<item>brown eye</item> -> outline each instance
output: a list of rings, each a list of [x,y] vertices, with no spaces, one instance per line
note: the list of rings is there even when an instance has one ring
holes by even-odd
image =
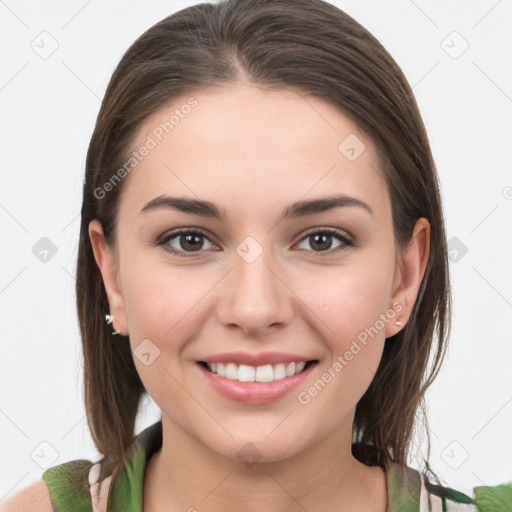
[[[312,232],[306,235],[301,241],[301,243],[307,241],[310,248],[306,247],[307,250],[317,253],[327,252],[330,254],[341,250],[345,250],[353,244],[352,240],[342,231],[335,229],[324,229]],[[337,239],[340,243],[333,248],[333,239]]]
[[[189,254],[201,252],[205,245],[205,239],[213,246],[214,246],[203,233],[196,231],[187,231],[181,230],[176,232],[172,232],[164,236],[158,243],[158,245],[162,245],[167,250],[173,254],[180,256],[187,257]]]

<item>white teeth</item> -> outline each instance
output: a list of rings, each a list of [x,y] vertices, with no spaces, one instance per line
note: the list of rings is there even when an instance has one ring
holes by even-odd
[[[237,380],[243,382],[269,382],[286,378],[298,374],[305,368],[306,362],[293,362],[288,364],[280,363],[273,365],[269,364],[257,367],[242,364],[238,366],[234,363],[222,363],[207,363],[208,368],[214,373],[220,376],[233,380]]]
[[[270,382],[274,380],[274,374],[272,365],[268,364],[269,365],[260,366],[256,368],[256,375],[255,380],[258,382]]]
[[[289,377],[294,375],[295,373],[295,367],[296,365],[293,361],[291,364],[290,362],[286,368],[286,376]]]
[[[254,367],[246,365],[241,365],[238,367],[237,380],[244,382],[250,382],[255,380],[255,376],[256,370]]]
[[[225,368],[225,372],[224,376],[229,379],[236,380],[238,379],[238,372],[237,365],[233,363],[228,363]]]
[[[286,377],[286,371],[284,363],[280,363],[274,366],[274,380],[278,380],[282,379]]]

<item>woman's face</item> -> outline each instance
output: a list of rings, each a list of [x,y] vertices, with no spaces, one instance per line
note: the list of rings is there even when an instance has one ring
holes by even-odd
[[[386,338],[399,330],[395,319],[406,320],[415,298],[414,289],[422,275],[420,250],[405,260],[395,251],[390,200],[373,144],[345,115],[320,99],[300,96],[290,90],[268,92],[254,86],[238,85],[185,95],[146,120],[133,147],[140,157],[125,179],[118,209],[117,259],[96,241],[95,253],[104,277],[115,328],[129,335],[136,368],[147,391],[167,417],[186,434],[217,453],[236,459],[252,449],[261,460],[278,460],[302,451],[337,431],[351,435],[354,409],[376,373]],[[187,212],[169,205],[150,206],[153,200],[165,197],[208,203],[208,207],[192,207]],[[255,363],[229,366],[229,378],[212,374],[201,362]],[[292,205],[339,196],[347,198],[334,207],[301,208]],[[298,376],[282,378],[292,361],[313,361]],[[92,240],[99,225],[93,221],[90,231]],[[271,382],[239,382],[257,377]],[[193,231],[188,237],[179,231]]]

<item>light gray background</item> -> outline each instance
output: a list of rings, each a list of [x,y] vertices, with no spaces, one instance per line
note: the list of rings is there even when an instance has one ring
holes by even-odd
[[[88,433],[81,396],[80,346],[74,300],[74,279],[83,171],[87,146],[106,85],[123,52],[146,29],[169,14],[197,1],[54,1],[0,0],[0,120],[0,231],[1,241],[0,264],[0,498],[40,477],[45,467],[74,459],[98,457]],[[454,318],[450,352],[443,371],[428,394],[432,447],[431,464],[446,484],[469,493],[473,486],[498,484],[512,479],[512,397],[510,323],[512,309],[511,242],[512,189],[512,0],[451,1],[399,0],[393,2],[346,0],[334,2],[370,30],[393,55],[411,83],[425,121],[440,176],[451,250],[451,267],[454,296]],[[158,410],[150,400],[137,421],[137,432],[155,421]],[[37,253],[45,236],[57,247],[56,255]],[[421,451],[425,445],[419,436],[417,444]],[[411,465],[418,468],[413,455]]]

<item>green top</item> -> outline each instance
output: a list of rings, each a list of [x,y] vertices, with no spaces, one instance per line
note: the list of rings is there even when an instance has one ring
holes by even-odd
[[[136,437],[128,455],[127,461],[117,480],[103,487],[109,491],[107,506],[101,500],[93,499],[96,504],[93,509],[89,479],[94,483],[94,470],[99,468],[90,460],[74,460],[47,469],[42,475],[49,489],[55,512],[96,512],[142,512],[142,495],[145,470],[151,457],[162,446],[162,424],[160,420],[144,430]],[[473,489],[474,496],[470,497],[451,488],[433,485],[415,469],[392,463],[390,469],[386,474],[388,497],[388,505],[387,512],[512,512],[512,481],[505,484],[494,486],[480,486]],[[107,499],[106,492],[103,500]]]

